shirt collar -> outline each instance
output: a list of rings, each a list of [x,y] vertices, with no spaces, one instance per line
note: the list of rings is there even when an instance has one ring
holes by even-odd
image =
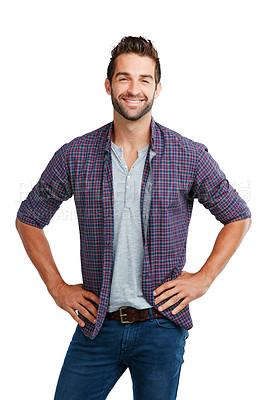
[[[161,140],[162,142],[161,136],[161,132],[152,116],[151,119],[151,148],[156,154],[160,155],[162,150],[162,145]],[[111,122],[108,127],[106,135],[106,142],[105,151],[110,152],[111,150],[111,135],[113,128],[114,123],[112,122]]]

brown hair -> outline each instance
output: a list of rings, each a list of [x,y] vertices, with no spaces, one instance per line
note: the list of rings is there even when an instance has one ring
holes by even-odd
[[[124,36],[118,44],[111,52],[111,58],[107,70],[107,77],[111,83],[115,68],[115,61],[118,56],[122,54],[129,53],[133,53],[137,54],[141,56],[147,56],[151,58],[155,61],[155,78],[156,86],[160,82],[161,76],[161,70],[160,63],[157,51],[153,46],[151,41],[141,36],[137,37],[129,36]]]

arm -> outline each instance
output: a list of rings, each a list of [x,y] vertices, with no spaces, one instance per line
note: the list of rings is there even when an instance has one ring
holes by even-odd
[[[192,301],[204,295],[212,283],[224,268],[242,241],[251,226],[251,218],[233,222],[224,226],[219,233],[215,242],[212,252],[200,270],[196,273],[181,272],[180,276],[176,279],[165,283],[156,289],[153,295],[157,296],[154,303],[157,304],[170,297],[172,298],[162,305],[160,311],[164,310],[178,302],[179,302],[178,306],[172,311],[172,315],[178,313]]]
[[[58,306],[68,312],[81,327],[85,325],[83,321],[76,313],[76,309],[85,317],[95,324],[94,320],[97,316],[97,310],[89,300],[90,299],[99,305],[99,298],[94,294],[88,291],[84,290],[81,284],[77,285],[69,285],[64,282],[57,268],[51,252],[49,244],[42,229],[23,223],[16,217],[16,227],[28,255],[38,271],[48,290]]]
[[[69,313],[80,326],[85,325],[81,318],[76,314],[76,309],[85,317],[92,322],[97,315],[97,310],[89,300],[93,300],[97,304],[99,304],[99,299],[95,294],[84,290],[81,284],[75,285],[69,285],[64,282],[57,268],[48,242],[43,231],[44,226],[48,224],[55,213],[59,208],[63,201],[67,200],[72,196],[73,192],[68,166],[66,159],[68,144],[65,144],[58,150],[54,154],[41,176],[39,180],[27,197],[27,199],[22,202],[17,214],[16,223],[16,227],[29,257],[46,285],[49,292],[54,299],[57,305]]]
[[[156,289],[154,295],[158,296],[154,303],[157,304],[172,296],[174,296],[163,305],[161,311],[177,303],[177,307],[172,310],[173,315],[178,313],[193,300],[202,296],[208,289],[214,280],[224,268],[240,244],[251,225],[251,214],[245,202],[227,180],[225,175],[220,169],[218,164],[209,153],[205,145],[200,144],[198,148],[198,156],[194,179],[191,193],[193,197],[197,198],[200,203],[214,215],[217,220],[221,222],[224,226],[219,233],[212,251],[205,263],[197,273],[193,274],[183,271],[177,279],[165,283]]]

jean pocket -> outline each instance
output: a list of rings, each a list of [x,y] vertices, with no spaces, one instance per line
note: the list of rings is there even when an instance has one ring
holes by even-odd
[[[156,323],[160,326],[164,328],[171,329],[175,329],[179,326],[177,324],[173,322],[169,319],[165,317],[161,317],[163,318],[155,318]]]

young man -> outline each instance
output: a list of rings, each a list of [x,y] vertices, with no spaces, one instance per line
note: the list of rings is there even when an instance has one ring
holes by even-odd
[[[126,37],[113,49],[105,83],[106,92],[111,96],[114,112],[114,121],[95,131],[76,138],[64,145],[56,152],[33,189],[22,203],[17,215],[16,225],[26,250],[58,306],[67,311],[78,324],[68,350],[60,375],[55,396],[55,400],[104,400],[124,371],[129,367],[133,384],[134,400],[174,400],[176,397],[186,338],[192,325],[188,304],[204,294],[232,256],[250,227],[251,215],[246,204],[232,187],[206,147],[162,126],[154,121],[151,113],[153,102],[161,91],[159,57],[151,42],[141,37]],[[63,201],[74,195],[80,229],[83,284],[71,285],[64,282],[56,266],[43,230]],[[203,266],[194,274],[182,271],[185,263],[187,234],[194,198],[204,205],[223,225],[210,255]]]

